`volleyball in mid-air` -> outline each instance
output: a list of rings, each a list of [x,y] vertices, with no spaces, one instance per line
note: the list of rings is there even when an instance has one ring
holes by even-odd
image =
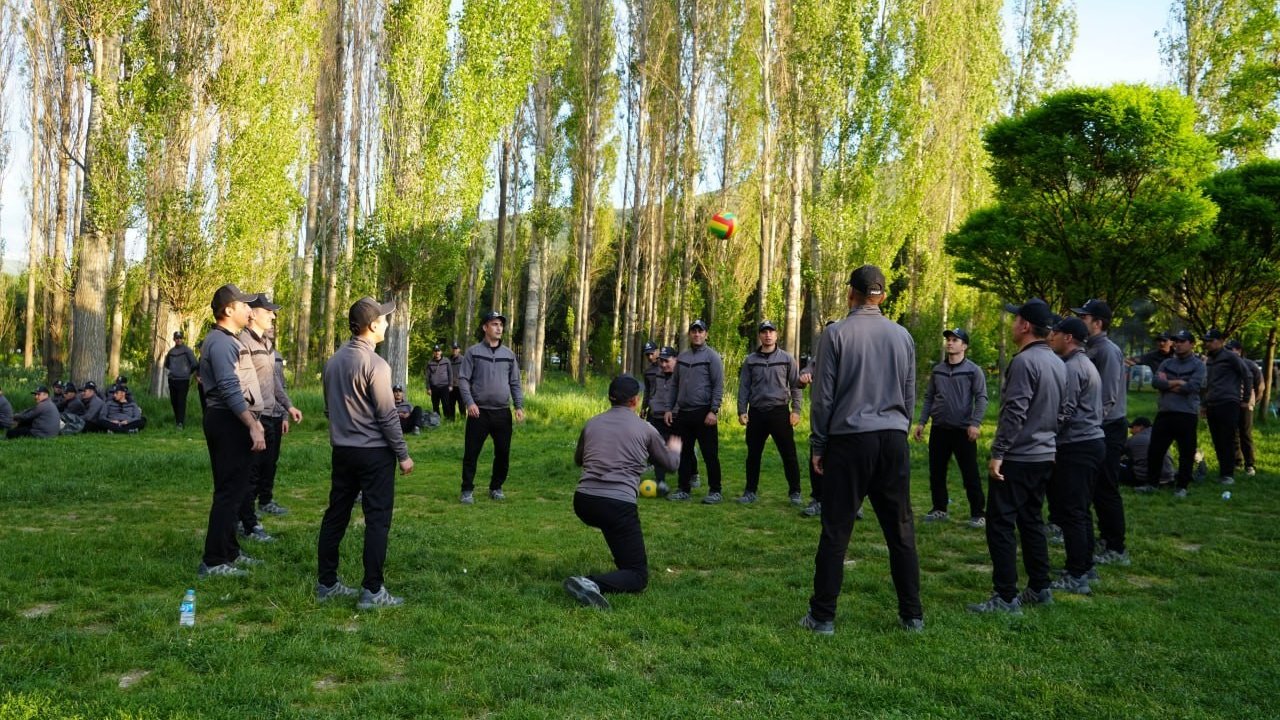
[[[713,216],[708,225],[708,231],[713,235],[721,239],[728,239],[732,237],[736,229],[736,219],[734,213],[723,211]]]
[[[658,495],[658,485],[656,481],[652,479],[643,479],[639,486],[639,491],[640,495],[646,498],[656,498]]]

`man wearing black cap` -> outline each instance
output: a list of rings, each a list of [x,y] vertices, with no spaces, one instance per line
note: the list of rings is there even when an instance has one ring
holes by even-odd
[[[920,419],[915,431],[916,441],[922,440],[926,424],[932,419],[933,425],[929,438],[929,465],[932,508],[925,518],[926,522],[945,521],[949,519],[948,507],[950,502],[947,486],[948,465],[953,454],[956,458],[969,504],[969,527],[985,528],[985,500],[978,469],[976,443],[988,402],[985,373],[976,364],[966,358],[969,337],[966,331],[959,327],[943,331],[946,359],[934,366],[925,391]]]
[[[640,592],[647,586],[648,564],[637,504],[637,493],[641,475],[650,462],[657,468],[675,470],[679,462],[682,441],[676,435],[663,440],[658,431],[636,415],[641,387],[634,377],[624,375],[614,379],[609,386],[610,409],[590,419],[581,431],[575,454],[575,463],[583,469],[573,500],[575,513],[585,524],[601,530],[614,558],[616,571],[588,576],[571,576],[564,581],[564,589],[581,603],[604,609],[610,606],[603,593]]]
[[[453,389],[450,360],[444,358],[442,346],[436,344],[433,349],[433,358],[427,362],[426,379],[432,402],[432,411],[448,420],[454,420],[454,406],[450,399]]]
[[[802,406],[802,392],[798,380],[799,369],[791,355],[777,346],[777,328],[772,322],[766,320],[758,327],[759,349],[745,358],[740,371],[737,401],[738,419],[746,428],[746,482],[744,493],[737,501],[746,504],[756,502],[764,445],[771,436],[782,459],[790,503],[796,506],[803,504],[800,488],[800,474],[794,438],[794,426],[799,423]]]
[[[462,348],[456,342],[451,345],[451,354],[449,361],[451,390],[446,407],[446,418],[466,417],[466,408],[463,404],[459,381],[463,358]]]
[[[0,390],[0,430],[7,430],[14,426],[14,415],[12,405],[4,394],[3,390]]]
[[[1081,307],[1071,309],[1087,327],[1089,333],[1085,353],[1096,368],[1101,382],[1102,423],[1105,445],[1105,455],[1089,485],[1089,499],[1097,516],[1098,530],[1104,547],[1095,557],[1103,565],[1127,558],[1125,511],[1119,489],[1119,471],[1127,437],[1127,395],[1128,385],[1123,353],[1117,345],[1109,339],[1108,332],[1113,316],[1111,308],[1102,300],[1090,299]],[[1091,547],[1093,535],[1091,531],[1089,535]]]
[[[646,385],[646,392],[652,391],[649,410],[648,420],[665,441],[671,437],[673,430],[666,418],[671,406],[667,403],[671,401],[669,386],[673,379],[676,368],[678,354],[674,347],[665,346],[656,353],[660,372],[652,380],[652,385]],[[667,472],[660,464],[655,464],[654,468],[659,497],[663,497],[669,494],[669,487],[665,480]]]
[[[183,429],[185,424],[187,398],[192,375],[197,372],[198,362],[192,349],[186,345],[183,332],[179,330],[173,333],[174,346],[168,351],[162,364],[168,375],[168,388],[177,429]]]
[[[302,422],[303,414],[294,405],[287,393],[287,385],[284,373],[285,360],[278,350],[277,339],[277,326],[273,315],[272,323],[265,333],[265,337],[270,343],[272,349],[273,369],[272,377],[276,406],[276,416],[269,419],[270,423],[280,423],[280,440],[275,451],[268,447],[268,452],[274,452],[269,463],[264,466],[268,473],[261,476],[257,485],[259,513],[270,515],[284,515],[289,512],[274,499],[274,485],[279,447],[284,437],[290,433],[290,419],[295,423]]]
[[[642,351],[648,363],[645,367],[643,373],[644,386],[643,397],[641,404],[641,418],[650,418],[652,400],[657,377],[663,373],[659,357],[659,347],[651,341],[646,341],[642,347]]]
[[[259,417],[263,408],[262,393],[249,352],[236,336],[249,323],[250,309],[247,303],[257,296],[240,291],[235,285],[227,284],[216,290],[211,305],[216,324],[205,336],[198,370],[206,395],[206,407],[203,417],[203,427],[212,467],[214,491],[209,517],[202,562],[198,569],[198,577],[244,575],[243,566],[259,562],[240,553],[236,530],[238,512],[245,495],[251,492],[250,473],[255,454],[266,450],[265,431]]]
[[[146,427],[146,419],[142,414],[140,407],[127,397],[126,387],[114,384],[109,391],[109,397],[96,420],[86,421],[85,430],[98,432],[135,434]]]
[[[13,420],[14,426],[6,431],[6,438],[11,439],[25,437],[46,439],[58,436],[61,429],[61,420],[56,406],[52,401],[47,387],[42,385],[35,388],[31,394],[36,402],[32,407],[14,416]]]
[[[413,405],[406,399],[404,386],[400,384],[395,384],[392,389],[397,413],[401,424],[402,432],[406,434],[420,434],[420,429],[424,421],[424,413],[422,407]]]
[[[1235,338],[1226,342],[1226,348],[1240,356],[1252,374],[1253,384],[1253,391],[1247,406],[1240,409],[1237,434],[1238,438],[1235,454],[1236,466],[1245,468],[1245,474],[1251,477],[1255,475],[1255,454],[1253,442],[1253,418],[1255,405],[1262,400],[1265,381],[1260,366],[1246,356],[1242,343]]]
[[[990,452],[986,537],[992,561],[993,592],[988,600],[966,606],[969,611],[983,613],[999,612],[1020,614],[1022,605],[1051,603],[1049,554],[1042,513],[1047,487],[1053,472],[1066,375],[1065,366],[1045,341],[1056,318],[1042,299],[1032,297],[1020,306],[1006,305],[1006,310],[1012,314],[1011,337],[1020,349],[1009,363],[1001,395],[1001,408]],[[1023,551],[1023,563],[1028,576],[1026,589],[1018,592],[1017,547],[1020,538]]]
[[[723,362],[719,353],[707,345],[707,324],[698,318],[690,324],[688,332],[690,348],[678,356],[676,372],[669,389],[669,410],[665,415],[666,420],[681,437],[683,444],[679,474],[679,490],[668,495],[669,501],[689,501],[693,478],[697,471],[697,460],[694,454],[695,442],[706,465],[710,492],[703,498],[703,504],[715,504],[721,502],[721,471],[718,453],[718,416],[723,396]]]
[[[361,497],[365,524],[363,559],[364,576],[356,608],[363,610],[401,605],[404,599],[392,595],[385,589],[383,574],[394,503],[396,466],[406,476],[414,468],[394,405],[390,365],[374,351],[385,337],[388,324],[387,315],[395,309],[394,302],[380,303],[370,297],[363,297],[349,309],[349,326],[352,336],[325,364],[322,381],[332,449],[331,486],[328,505],[322,520],[317,547],[318,563],[317,601],[354,596],[358,592],[339,581],[339,547],[347,529],[357,496]]]
[[[105,407],[105,402],[98,396],[96,383],[88,380],[81,388],[78,406],[72,410],[83,417],[87,428],[95,421],[99,419]]]
[[[891,573],[898,598],[898,615],[902,628],[915,632],[924,628],[920,592],[919,567],[910,497],[910,465],[908,440],[915,400],[915,347],[909,331],[881,314],[887,283],[878,267],[867,264],[853,271],[848,284],[848,316],[823,332],[818,348],[811,400],[811,464],[822,477],[822,530],[815,558],[815,573],[808,611],[799,625],[818,634],[832,634],[847,552],[856,512],[864,498],[870,498],[886,542]]]
[[[459,386],[467,412],[460,503],[472,504],[477,461],[486,439],[492,436],[494,448],[494,458],[488,494],[492,500],[502,500],[506,498],[502,488],[507,478],[513,425],[511,405],[515,407],[515,421],[524,421],[523,397],[519,364],[515,353],[501,343],[507,319],[501,313],[491,310],[482,319],[483,340],[470,347],[464,355],[459,375]]]
[[[1157,485],[1169,485],[1173,483],[1175,473],[1171,457],[1166,453],[1163,460],[1160,471],[1156,477],[1151,476],[1147,463],[1151,437],[1151,420],[1144,416],[1138,416],[1130,425],[1130,436],[1126,442],[1126,457],[1121,470],[1122,482],[1133,486],[1136,492],[1147,493],[1154,492]]]
[[[1050,346],[1063,361],[1066,370],[1061,414],[1056,441],[1054,472],[1048,490],[1051,513],[1061,528],[1066,554],[1066,566],[1060,577],[1050,584],[1053,589],[1084,595],[1091,594],[1090,580],[1094,578],[1093,527],[1089,509],[1092,488],[1107,451],[1103,420],[1104,390],[1100,373],[1085,351],[1089,329],[1080,317],[1066,317],[1055,324],[1049,338]]]
[[[1201,391],[1205,383],[1207,373],[1205,365],[1194,353],[1194,338],[1188,330],[1180,330],[1172,335],[1174,356],[1162,362],[1155,374],[1152,385],[1159,391],[1158,406],[1148,453],[1147,468],[1156,467],[1175,441],[1179,454],[1176,497],[1186,497],[1188,487],[1191,482],[1196,450],[1198,417]]]
[[[77,389],[73,382],[67,382],[62,389],[62,397],[55,403],[58,408],[60,413],[66,413],[81,414],[77,411],[80,404],[77,395]]]
[[[1204,397],[1205,413],[1219,467],[1220,482],[1225,485],[1234,484],[1235,454],[1238,441],[1239,414],[1251,406],[1253,394],[1253,373],[1239,355],[1225,348],[1225,338],[1219,330],[1211,329],[1202,337],[1207,352],[1206,361],[1207,376]]]
[[[1161,332],[1155,338],[1156,348],[1142,355],[1129,358],[1125,361],[1126,366],[1145,365],[1151,368],[1153,373],[1158,370],[1160,364],[1165,360],[1173,356],[1173,334],[1169,332]]]

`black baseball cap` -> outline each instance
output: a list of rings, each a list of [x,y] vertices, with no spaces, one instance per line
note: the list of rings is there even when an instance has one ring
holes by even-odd
[[[113,393],[118,392],[128,392],[127,386],[119,384],[115,384],[110,387],[109,392]]]
[[[461,349],[459,344],[455,342],[451,345],[452,349]]]
[[[876,266],[868,264],[860,267],[853,271],[847,284],[865,296],[884,294],[886,283],[885,277],[880,269]]]
[[[1187,342],[1194,342],[1195,338],[1188,330],[1183,329],[1175,332],[1170,335],[1170,339],[1174,341]]]
[[[1132,421],[1129,425],[1130,429],[1137,426],[1147,427],[1151,427],[1152,423],[1150,419],[1144,416],[1139,416]]]
[[[641,385],[637,379],[628,374],[624,374],[613,379],[609,385],[608,394],[610,401],[616,403],[622,403],[630,400],[638,395],[641,389]]]
[[[396,306],[393,300],[385,303],[378,303],[373,297],[365,296],[352,305],[349,311],[349,322],[354,332],[363,332],[376,318],[389,314],[394,311]]]
[[[255,299],[256,295],[241,291],[238,287],[233,284],[225,284],[215,291],[211,304],[211,308],[215,316],[219,315],[225,308],[235,302],[243,302],[248,303]]]
[[[96,391],[97,389],[96,383],[93,381],[88,381],[82,385],[81,389],[82,391],[89,390]]]
[[[180,330],[173,332],[173,339],[177,340],[178,339],[184,339],[184,333]]]
[[[759,324],[758,332],[762,332],[767,330],[771,330],[776,331],[777,329],[776,325],[770,320],[766,320]]]
[[[664,346],[659,351],[659,359],[667,359],[676,358],[678,355],[678,351],[674,348],[670,346]]]
[[[1223,333],[1217,328],[1212,328],[1202,336],[1202,341],[1222,340],[1224,337]]]
[[[1083,342],[1087,340],[1088,336],[1088,329],[1084,322],[1081,318],[1072,316],[1060,319],[1052,328],[1054,331],[1071,335],[1078,342]]]
[[[440,344],[435,344],[433,347],[433,352],[439,351],[443,351],[443,346]]]
[[[392,387],[393,392],[400,391],[401,393],[404,389],[403,385],[399,384],[394,384]]]
[[[1163,331],[1158,334],[1154,337],[1158,341],[1171,341],[1173,338],[1171,333],[1167,331]]]
[[[73,383],[69,382],[63,386],[63,392],[73,392],[73,393],[77,391],[76,387]]]
[[[1089,299],[1083,306],[1070,308],[1072,312],[1078,315],[1088,315],[1099,318],[1110,320],[1113,316],[1111,308],[1105,301],[1097,299]]]
[[[1030,298],[1021,305],[1005,304],[1005,310],[1022,318],[1034,326],[1044,328],[1051,328],[1054,324],[1054,315],[1045,301],[1039,298]]]
[[[945,330],[942,334],[944,338],[950,337],[954,337],[962,341],[967,345],[971,342],[966,331],[961,328],[957,327],[956,328]]]
[[[253,308],[266,309],[273,312],[278,310],[282,307],[271,302],[265,293],[260,293],[248,304]]]
[[[708,327],[706,323],[701,319],[694,319],[689,326],[688,331],[692,331],[698,329],[703,331],[707,331]]]
[[[31,393],[33,396],[40,393],[49,394],[49,389],[44,385],[38,385]]]
[[[507,324],[507,318],[500,312],[496,310],[489,310],[482,318],[481,325],[484,325],[496,319],[501,320],[504,326]]]
[[[643,345],[642,349],[643,353],[647,354],[651,352],[654,352],[659,350],[658,346],[651,341],[646,341]]]
[[[1226,341],[1225,347],[1232,350],[1243,349],[1242,343],[1237,339],[1233,339]]]

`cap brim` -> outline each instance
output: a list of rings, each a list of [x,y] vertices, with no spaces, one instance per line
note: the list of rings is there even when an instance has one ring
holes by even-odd
[[[1007,303],[1003,306],[1005,311],[1017,315],[1021,309],[1021,306]]]
[[[273,312],[278,311],[282,306],[271,302],[267,300],[260,299],[260,296],[250,303],[252,307],[260,309],[266,309]]]
[[[393,301],[387,301],[389,302],[378,304],[378,312],[380,316],[392,314],[396,308],[396,303]]]

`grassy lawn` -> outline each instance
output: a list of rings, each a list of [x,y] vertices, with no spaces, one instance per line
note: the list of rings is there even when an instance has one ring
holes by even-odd
[[[143,401],[153,426],[138,436],[92,436],[0,443],[0,718],[649,717],[1259,718],[1280,716],[1280,533],[1279,432],[1259,427],[1259,476],[1239,480],[1227,502],[1214,481],[1193,487],[1189,499],[1126,494],[1132,567],[1104,567],[1093,597],[1058,596],[1056,604],[1015,617],[970,616],[963,606],[990,593],[990,570],[984,535],[960,522],[917,525],[927,629],[920,635],[899,631],[883,542],[873,520],[855,529],[834,638],[816,637],[795,625],[807,609],[819,524],[788,505],[777,455],[767,451],[761,503],[751,507],[641,501],[653,579],[642,596],[612,596],[612,613],[577,606],[559,587],[563,577],[609,567],[604,540],[572,515],[573,445],[583,421],[605,405],[600,384],[591,397],[555,382],[530,403],[530,419],[515,434],[507,503],[457,504],[463,429],[447,426],[409,439],[416,471],[399,481],[386,575],[389,589],[407,599],[405,607],[357,614],[353,602],[320,606],[313,601],[316,535],[328,487],[328,443],[316,393],[297,393],[308,419],[284,441],[277,497],[291,514],[265,523],[278,542],[245,550],[267,562],[247,579],[196,580],[212,482],[197,410],[185,431],[172,430],[166,401]],[[740,427],[731,421],[721,432],[726,496],[741,494],[745,451]],[[913,443],[913,494],[918,519],[929,509],[925,447]],[[344,541],[342,579],[360,582],[360,526]],[[198,588],[197,625],[180,629],[177,608],[186,587]],[[1131,398],[1130,416],[1152,413],[1154,396],[1144,392]],[[953,468],[952,500],[963,517],[964,494]],[[30,402],[17,387],[7,387],[19,410]],[[477,484],[487,481],[489,450],[485,450]]]

